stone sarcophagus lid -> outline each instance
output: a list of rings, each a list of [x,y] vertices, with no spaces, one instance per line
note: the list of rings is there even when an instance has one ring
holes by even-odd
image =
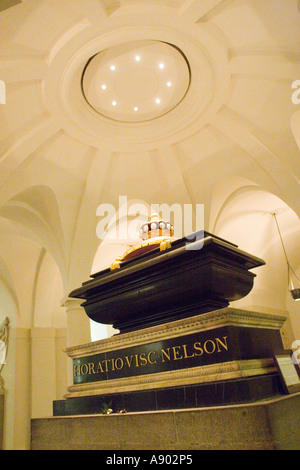
[[[168,233],[160,230],[151,239],[151,226],[146,226],[146,240],[141,244],[131,249],[122,257],[116,260],[112,267],[95,274],[79,288],[70,293],[70,297],[83,299],[83,306],[88,316],[96,322],[112,325],[122,333],[145,328],[227,307],[231,301],[237,300],[247,295],[252,289],[255,276],[250,270],[265,264],[264,261],[241,250],[235,245],[207,232],[201,231],[177,240],[172,238],[172,226]],[[162,223],[158,219],[157,224]]]

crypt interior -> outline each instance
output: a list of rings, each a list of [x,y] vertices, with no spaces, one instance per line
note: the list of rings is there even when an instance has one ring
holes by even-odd
[[[96,273],[107,268],[139,239],[138,227],[144,220],[143,215],[133,216],[136,205],[166,204],[170,209],[203,206],[203,229],[235,244],[241,249],[264,260],[266,264],[252,271],[256,274],[253,290],[243,298],[231,303],[231,307],[288,317],[281,332],[284,347],[290,349],[300,337],[300,304],[290,294],[287,257],[297,281],[300,277],[300,100],[296,82],[300,80],[300,3],[295,0],[3,0],[0,4],[0,80],[5,83],[5,96],[0,105],[0,323],[9,318],[8,341],[5,362],[2,367],[4,405],[3,450],[31,449],[31,420],[52,416],[52,401],[63,399],[71,379],[71,365],[64,348],[108,338],[115,333],[112,327],[94,322],[87,317],[79,299],[70,298],[69,294]],[[102,216],[101,205],[115,207],[115,218],[107,223],[102,238],[96,230]],[[195,226],[174,219],[174,236],[189,235],[186,230]],[[137,234],[120,229],[130,220],[137,226]],[[127,214],[120,207],[120,197],[126,198]]]

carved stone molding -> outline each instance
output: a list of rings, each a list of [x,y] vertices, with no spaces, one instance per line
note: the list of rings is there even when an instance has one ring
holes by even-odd
[[[88,355],[120,349],[134,345],[145,344],[154,341],[159,341],[165,339],[178,337],[188,333],[209,330],[227,325],[236,326],[251,327],[273,329],[281,329],[287,317],[243,310],[228,307],[223,309],[176,321],[159,325],[141,330],[118,335],[102,340],[72,347],[66,349],[68,356],[72,358],[77,358]]]
[[[223,363],[165,372],[141,376],[130,377],[109,381],[75,385],[69,387],[65,398],[99,395],[150,389],[157,388],[162,388],[187,384],[198,384],[206,382],[212,382],[268,374],[272,373],[276,371],[272,358],[265,358],[267,359],[234,361]]]

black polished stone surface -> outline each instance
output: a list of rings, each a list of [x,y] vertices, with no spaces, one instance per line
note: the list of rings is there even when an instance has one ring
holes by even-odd
[[[233,361],[270,358],[275,350],[282,349],[282,340],[279,330],[264,328],[249,328],[230,325],[212,329],[139,345],[73,359],[73,378],[74,384],[78,384],[90,382],[106,381],[124,378],[184,369],[188,368]]]
[[[206,232],[197,232],[189,237],[185,237],[172,243],[172,247],[162,252],[157,248],[138,257],[122,263],[121,268],[114,271],[107,269],[96,274],[79,288],[70,293],[70,297],[84,299],[83,306],[88,316],[96,322],[112,325],[122,333],[156,325],[227,307],[230,301],[237,300],[247,295],[252,289],[255,275],[248,270],[265,264],[263,260],[242,251],[235,245]]]
[[[139,391],[107,395],[73,398],[65,400],[58,400],[53,402],[53,416],[62,416],[86,414],[101,414],[105,406],[109,405],[115,414],[125,409],[128,412],[137,412],[195,408],[215,406],[219,406],[249,403],[278,396],[284,393],[278,373],[246,378],[177,387],[173,387],[154,390]]]

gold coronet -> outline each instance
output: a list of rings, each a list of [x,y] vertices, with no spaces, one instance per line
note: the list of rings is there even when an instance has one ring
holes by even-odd
[[[150,221],[143,224],[140,228],[140,237],[145,241],[128,249],[124,254],[117,257],[115,261],[111,264],[110,269],[111,271],[120,269],[122,262],[129,260],[146,252],[159,247],[160,251],[164,251],[171,248],[172,242],[177,239],[173,237],[174,229],[170,222],[160,219],[158,214],[152,214]]]
[[[124,254],[117,257],[115,261],[111,264],[110,269],[112,271],[120,268],[122,263],[123,262],[134,257],[129,255],[137,254],[138,251],[144,252],[149,250],[143,250],[150,246],[152,250],[157,247],[159,247],[161,252],[171,248],[172,241],[175,241],[176,239],[172,237],[170,238],[158,237],[145,241],[138,245],[132,247],[127,250]]]

